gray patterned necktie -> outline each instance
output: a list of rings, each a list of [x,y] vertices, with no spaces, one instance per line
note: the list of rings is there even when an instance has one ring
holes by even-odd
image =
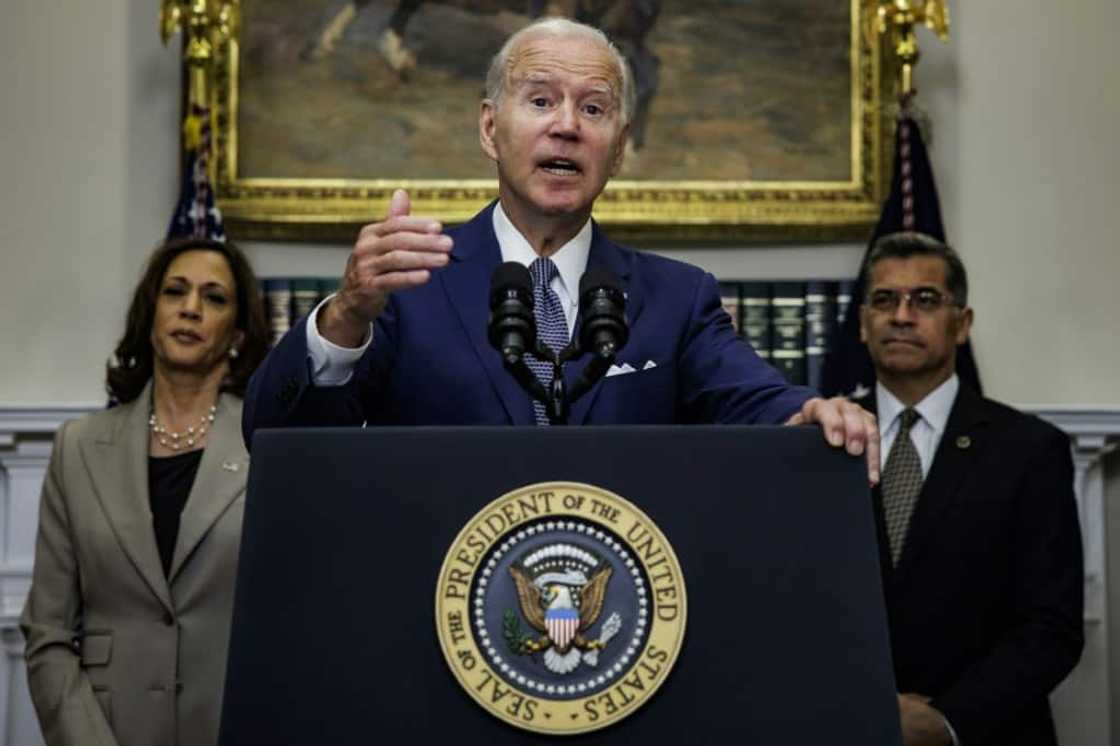
[[[533,285],[534,313],[537,329],[538,339],[554,351],[558,353],[567,346],[569,340],[568,325],[559,297],[551,287],[552,282],[558,275],[558,269],[552,260],[546,257],[538,257],[529,267]],[[539,360],[531,354],[524,359],[548,392],[553,378],[553,368],[551,363]],[[550,425],[545,407],[541,402],[534,401],[533,405],[537,425]]]
[[[923,478],[919,454],[910,436],[911,428],[921,416],[913,408],[907,408],[899,416],[899,429],[891,448],[882,476],[882,490],[884,517],[893,566],[897,566],[905,541],[912,514],[923,484]]]

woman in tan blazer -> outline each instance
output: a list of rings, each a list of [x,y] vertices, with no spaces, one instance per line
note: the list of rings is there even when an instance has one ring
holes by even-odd
[[[22,618],[30,690],[48,746],[213,746],[217,741],[248,461],[240,433],[241,395],[253,369],[264,355],[267,337],[256,280],[244,256],[232,245],[195,238],[163,244],[152,256],[129,309],[125,333],[108,368],[108,391],[120,405],[65,424],[57,435],[42,493],[33,582]]]

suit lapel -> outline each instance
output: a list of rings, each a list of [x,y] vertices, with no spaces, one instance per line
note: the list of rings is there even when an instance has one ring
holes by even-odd
[[[120,407],[106,428],[91,439],[81,443],[80,450],[96,497],[123,551],[151,590],[169,611],[174,611],[167,580],[164,576],[155,538],[149,501],[148,470],[148,419],[151,396],[151,381],[137,399]]]
[[[923,547],[932,539],[944,534],[936,528],[944,510],[957,499],[961,482],[972,467],[978,448],[982,446],[982,432],[987,420],[983,412],[982,399],[962,384],[958,393],[913,514],[903,550],[895,575],[896,581],[900,581],[920,557]]]
[[[588,269],[596,266],[605,268],[617,276],[626,296],[626,319],[632,335],[644,305],[644,297],[632,271],[634,255],[624,252],[605,237],[597,223],[593,223],[592,242],[588,258]],[[572,405],[569,420],[572,425],[583,425],[602,387],[604,379],[600,379],[587,393]],[[590,355],[585,354],[578,360],[568,366],[565,372],[565,378],[569,390],[591,360]],[[578,318],[574,334],[578,338],[582,321]]]
[[[501,252],[493,229],[492,204],[466,224],[451,232],[455,242],[451,263],[438,274],[452,307],[458,315],[461,323],[512,424],[519,425],[534,425],[535,421],[529,398],[509,372],[503,367],[500,356],[490,343],[487,335],[489,316],[489,286],[491,273],[501,262]]]
[[[220,398],[216,414],[199,467],[181,516],[180,527],[169,574],[169,581],[173,585],[184,564],[212,526],[245,487],[248,468],[248,457],[241,440],[239,409],[230,395],[224,393]]]

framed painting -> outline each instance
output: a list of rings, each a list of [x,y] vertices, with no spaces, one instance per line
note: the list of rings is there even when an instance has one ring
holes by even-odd
[[[359,225],[382,218],[394,188],[408,188],[415,213],[435,216],[449,223],[464,221],[497,195],[493,164],[481,152],[478,137],[479,103],[488,62],[510,33],[542,14],[565,14],[598,25],[615,39],[630,65],[639,99],[623,169],[596,203],[595,217],[618,238],[671,242],[681,240],[832,239],[863,237],[876,218],[886,189],[883,106],[885,91],[879,40],[869,26],[874,4],[854,0],[241,0],[242,24],[220,60],[211,93],[216,114],[216,193],[233,236],[314,240],[349,240]]]

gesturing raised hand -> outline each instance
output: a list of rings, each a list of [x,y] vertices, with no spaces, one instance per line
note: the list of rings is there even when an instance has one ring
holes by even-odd
[[[366,225],[361,229],[348,259],[339,292],[318,316],[318,331],[332,343],[347,347],[355,347],[361,344],[369,326],[383,310],[391,293],[421,285],[430,279],[432,270],[445,266],[449,260],[453,243],[450,237],[442,234],[442,224],[433,218],[412,216],[409,194],[400,188],[392,196],[388,215],[384,221]]]

